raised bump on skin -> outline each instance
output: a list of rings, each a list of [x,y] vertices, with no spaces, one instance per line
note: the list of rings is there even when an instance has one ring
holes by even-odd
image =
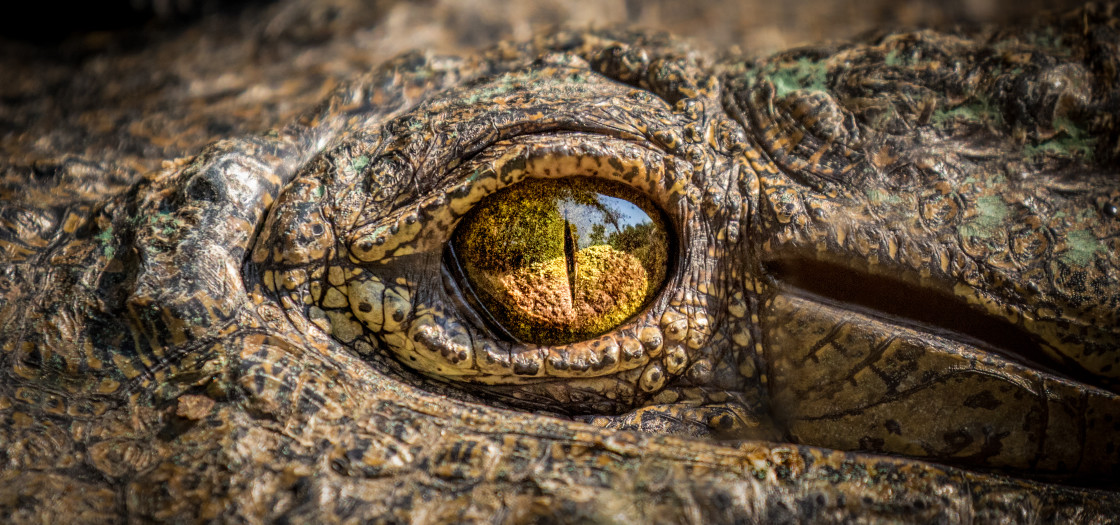
[[[402,287],[396,286],[386,287],[383,296],[383,306],[384,318],[382,331],[388,333],[395,333],[401,331],[402,325],[411,312],[412,305],[411,305],[409,292]]]
[[[665,382],[665,374],[659,362],[653,362],[648,365],[642,374],[639,383],[640,388],[647,393],[651,393],[661,389]]]
[[[672,346],[667,350],[663,360],[665,364],[665,370],[671,375],[676,375],[680,374],[688,363],[688,355],[684,348],[680,346]]]
[[[344,343],[351,343],[363,334],[363,325],[357,322],[349,312],[333,310],[328,310],[325,313],[330,322],[332,335]]]
[[[639,330],[638,339],[646,350],[646,352],[651,358],[659,356],[663,348],[664,338],[661,330],[652,326],[646,326]]]
[[[348,285],[348,292],[353,313],[371,332],[381,332],[384,322],[383,296],[385,287],[379,279],[375,278],[353,282]]]
[[[477,369],[486,374],[501,376],[512,374],[511,356],[508,349],[497,347],[493,342],[489,341],[476,339],[473,348],[473,353],[475,360],[475,365]]]
[[[689,320],[687,316],[672,308],[668,308],[662,315],[661,322],[662,332],[667,342],[678,342],[683,341],[687,337]]]

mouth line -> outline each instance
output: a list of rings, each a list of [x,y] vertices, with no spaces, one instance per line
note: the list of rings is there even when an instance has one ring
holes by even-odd
[[[968,345],[1051,376],[1098,388],[1105,388],[1095,376],[1077,363],[1057,357],[1044,349],[1042,344],[1029,332],[1005,319],[988,314],[971,307],[962,299],[940,290],[921,286],[899,279],[862,272],[838,264],[801,257],[788,257],[763,261],[763,270],[788,291],[796,294],[810,296],[812,300],[830,303],[882,320],[890,324],[909,327]]]

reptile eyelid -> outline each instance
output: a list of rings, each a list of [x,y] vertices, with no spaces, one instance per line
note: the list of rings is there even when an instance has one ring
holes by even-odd
[[[402,208],[378,221],[355,226],[344,238],[351,251],[348,259],[356,266],[344,273],[357,275],[347,281],[354,317],[365,322],[367,347],[388,349],[401,362],[428,375],[485,384],[530,384],[553,378],[592,378],[634,370],[640,373],[651,360],[658,361],[665,355],[677,356],[667,375],[659,378],[658,384],[684,371],[688,362],[685,346],[706,338],[704,323],[689,323],[682,327],[675,320],[692,316],[672,305],[697,302],[680,295],[678,267],[686,260],[680,252],[669,253],[665,275],[675,275],[635,316],[603,335],[551,346],[517,343],[493,322],[479,321],[482,316],[453,288],[432,298],[430,291],[419,295],[400,278],[395,283],[389,275],[409,266],[410,257],[440,258],[458,221],[487,196],[531,178],[553,180],[576,175],[632,188],[636,195],[648,196],[654,208],[684,210],[682,184],[673,182],[691,173],[670,156],[633,143],[599,135],[570,133],[562,135],[529,135],[495,144],[466,163],[456,166],[445,179],[461,181],[425,200]],[[404,315],[390,323],[388,298],[392,289],[402,290],[395,295],[407,298],[390,305]],[[381,309],[372,305],[378,298],[366,299],[364,290],[383,287]],[[441,264],[444,282],[456,280],[457,266]],[[646,347],[652,337],[667,344],[652,344],[657,351],[633,351]],[[384,309],[384,322],[378,326],[376,314]],[[688,265],[702,264],[702,258],[691,258]],[[668,228],[673,238],[681,225]],[[665,218],[667,227],[674,224],[671,214]],[[626,381],[640,381],[639,373]]]

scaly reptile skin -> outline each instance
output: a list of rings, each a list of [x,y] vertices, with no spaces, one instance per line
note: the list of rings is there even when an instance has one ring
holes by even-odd
[[[267,135],[227,138],[132,181],[98,163],[43,172],[6,163],[0,205],[0,513],[7,522],[216,521],[229,522],[570,522],[1115,521],[1120,513],[1116,484],[1120,419],[1120,229],[1118,29],[1113,7],[1091,7],[1021,29],[885,34],[862,43],[793,50],[758,61],[709,59],[666,37],[632,34],[559,32],[467,57],[404,56],[339,89],[312,111]],[[502,341],[481,326],[441,266],[455,222],[481,198],[526,178],[570,175],[622,181],[649,196],[668,216],[677,249],[665,287],[647,309],[598,338],[566,345],[538,346]]]

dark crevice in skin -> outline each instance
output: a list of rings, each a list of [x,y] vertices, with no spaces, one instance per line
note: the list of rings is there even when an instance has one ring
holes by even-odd
[[[829,263],[802,258],[790,258],[764,262],[765,274],[772,276],[783,285],[841,304],[846,308],[861,308],[868,314],[898,325],[910,326],[976,347],[1053,376],[1112,390],[1096,376],[1071,360],[1061,360],[1047,353],[1033,336],[1021,328],[1005,320],[979,312],[960,299],[939,291],[883,276],[872,275]]]

